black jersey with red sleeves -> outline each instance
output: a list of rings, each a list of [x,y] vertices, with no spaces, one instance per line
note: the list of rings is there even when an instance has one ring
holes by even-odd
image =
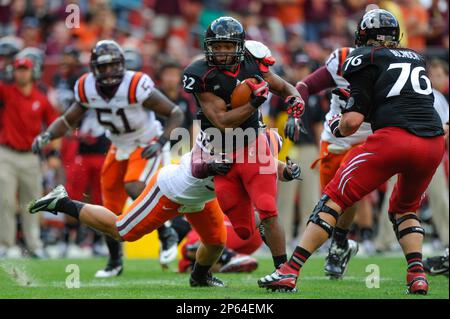
[[[429,137],[442,135],[443,131],[439,116],[433,107],[434,99],[431,82],[427,76],[425,61],[421,55],[412,50],[404,48],[394,48],[365,46],[355,49],[348,57],[343,66],[343,77],[350,82],[350,88],[358,89],[366,95],[367,105],[361,108],[356,100],[353,109],[365,115],[366,121],[370,122],[373,131],[385,127],[401,127],[418,136]]]
[[[237,69],[234,73],[225,70],[221,70],[216,67],[210,67],[205,59],[198,60],[192,63],[184,70],[183,81],[184,90],[189,93],[195,93],[210,92],[224,100],[227,105],[231,102],[231,95],[235,87],[242,81],[255,75],[263,76],[261,69],[265,68],[260,60],[256,59],[247,49],[244,55],[244,60],[239,64]],[[244,122],[239,126],[244,129],[249,128],[253,128],[257,129],[259,127],[258,112],[256,111]],[[199,110],[197,114],[197,119],[201,121],[201,129],[204,130],[214,126],[206,117],[202,111],[199,101],[196,99]]]

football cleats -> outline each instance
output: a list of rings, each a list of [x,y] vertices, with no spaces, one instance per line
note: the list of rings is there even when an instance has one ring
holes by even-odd
[[[273,291],[286,292],[297,292],[296,285],[297,280],[298,276],[297,272],[289,266],[287,262],[283,264],[271,274],[261,278],[257,282],[259,287],[269,289]]]
[[[366,12],[359,22],[355,34],[355,45],[358,47],[367,45],[368,40],[373,40],[384,43],[391,43],[397,46],[400,40],[400,30],[398,21],[394,15],[388,11],[381,9],[374,9]]]
[[[326,276],[328,276],[332,279],[341,279],[345,274],[348,268],[349,261],[352,257],[356,255],[359,247],[357,242],[353,240],[346,240],[346,247],[339,247],[337,243],[334,240],[331,245],[326,259],[326,263],[324,268]]]
[[[101,86],[106,87],[114,87],[121,83],[125,73],[125,59],[123,50],[114,40],[100,40],[91,51],[90,66],[97,83]]]
[[[204,42],[204,53],[209,66],[214,66],[223,69],[232,69],[238,65],[244,58],[244,54],[245,50],[244,46],[245,40],[245,32],[241,23],[232,17],[220,17],[212,22],[206,30]],[[220,42],[230,42],[235,44],[235,52],[214,52],[213,48],[213,44]],[[226,56],[225,62],[220,62],[218,58]]]
[[[424,260],[423,263],[424,268],[425,272],[431,275],[432,276],[444,274],[448,277],[449,273],[449,249],[447,248],[444,254],[445,255],[439,256],[431,257]]]

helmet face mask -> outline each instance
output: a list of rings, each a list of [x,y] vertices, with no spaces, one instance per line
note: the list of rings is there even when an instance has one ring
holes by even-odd
[[[243,27],[236,19],[229,17],[222,17],[213,21],[206,31],[204,43],[204,53],[207,61],[210,66],[214,66],[220,69],[230,70],[237,66],[244,58],[244,51],[245,33]]]
[[[357,29],[355,32],[355,43],[356,47],[368,45],[368,41],[372,40],[379,43],[388,44],[395,46],[397,46],[400,40],[400,30],[398,21],[393,14],[388,11],[380,9],[374,9],[366,12],[359,22]]]
[[[125,61],[123,52],[120,46],[115,42],[111,40],[103,40],[98,42],[92,51],[91,56],[90,66],[97,83],[101,86],[108,87],[116,86],[121,83],[125,73]]]

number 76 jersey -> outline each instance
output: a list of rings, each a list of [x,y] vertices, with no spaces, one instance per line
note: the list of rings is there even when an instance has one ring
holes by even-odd
[[[154,112],[145,109],[142,104],[154,90],[154,83],[150,77],[142,72],[126,71],[121,83],[118,88],[114,96],[108,101],[103,98],[98,92],[96,87],[95,78],[92,73],[87,73],[80,77],[76,83],[74,88],[76,101],[84,107],[95,110],[99,124],[105,128],[108,137],[117,148],[117,153],[116,158],[119,160],[127,158],[136,148],[146,146],[153,138],[162,134],[162,127],[159,121],[156,120]]]
[[[427,77],[425,60],[421,55],[412,50],[404,48],[370,47],[370,46],[357,48],[348,56],[343,65],[343,77],[350,82],[350,89],[353,86],[358,87],[361,92],[361,96],[365,96],[365,100],[370,101],[367,105],[354,105],[359,107],[359,112],[365,116],[365,120],[370,122],[373,131],[386,127],[398,127],[403,128],[415,135],[427,137],[440,135],[442,131],[442,125],[433,105],[434,97],[430,79]]]

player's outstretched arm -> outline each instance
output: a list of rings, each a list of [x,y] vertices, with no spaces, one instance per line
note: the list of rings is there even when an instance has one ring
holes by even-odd
[[[269,90],[273,93],[281,97],[285,98],[291,96],[300,96],[299,93],[294,86],[289,83],[283,79],[279,76],[269,70],[268,72],[263,73],[263,76],[264,80],[268,82],[269,86]]]
[[[214,126],[223,131],[227,128],[236,128],[251,116],[257,109],[249,103],[242,106],[229,111],[227,111],[227,107],[225,101],[219,97],[212,93],[208,92],[204,92],[202,93],[196,93],[196,96],[201,106],[203,112],[206,116],[214,125]]]
[[[307,76],[303,79],[297,83],[295,87],[300,94],[303,100],[306,102],[308,101],[310,95],[313,95],[330,88],[336,87],[336,83],[328,70],[324,65],[312,73]]]
[[[53,140],[59,138],[63,136],[70,130],[74,128],[87,110],[75,101],[64,114],[56,119],[48,128],[45,132],[36,137],[32,145],[32,151],[37,154],[49,143]]]

